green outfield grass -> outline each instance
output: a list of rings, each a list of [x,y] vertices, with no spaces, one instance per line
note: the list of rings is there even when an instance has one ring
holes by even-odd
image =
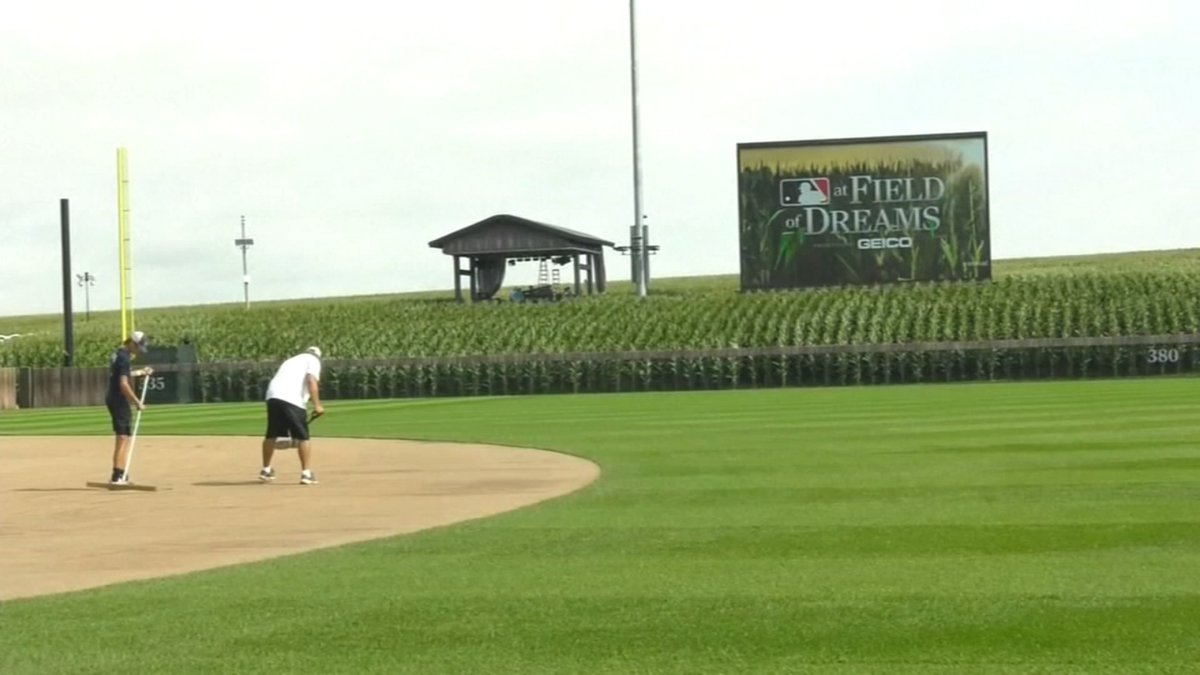
[[[1200,664],[1200,452],[1200,380],[1142,380],[420,401],[333,402],[318,431],[323,435],[482,441],[548,448],[585,456],[601,464],[603,477],[584,491],[513,513],[414,535],[284,558],[271,562],[6,604],[0,608],[0,673],[190,673],[1185,673]],[[258,404],[151,409],[142,422],[146,434],[257,434],[262,423]],[[0,412],[2,434],[107,433],[105,413],[95,410]]]

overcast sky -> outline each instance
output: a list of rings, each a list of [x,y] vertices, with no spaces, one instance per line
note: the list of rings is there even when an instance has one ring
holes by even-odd
[[[628,3],[617,0],[455,0],[411,2],[76,2],[50,0],[6,6],[0,36],[0,316],[61,310],[59,199],[71,200],[73,271],[95,274],[92,309],[119,307],[115,149],[128,147],[136,304],[140,307],[242,300],[241,255],[234,243],[242,215],[256,243],[249,253],[252,300],[449,288],[451,262],[428,241],[496,213],[512,213],[626,243],[633,213]],[[736,143],[746,142],[971,131],[988,132],[994,258],[1200,246],[1200,131],[1200,12],[1188,1],[1103,2],[938,0],[823,2],[761,0],[703,3],[643,0],[636,6],[644,209],[660,254],[652,265],[656,276],[738,273]],[[505,284],[534,282],[537,266],[527,263],[510,274]],[[609,252],[610,278],[628,278],[628,259]]]

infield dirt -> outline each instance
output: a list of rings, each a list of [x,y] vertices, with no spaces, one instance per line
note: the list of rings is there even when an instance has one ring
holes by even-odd
[[[295,449],[275,452],[276,481],[265,485],[256,478],[261,464],[260,439],[231,437],[147,437],[138,437],[131,473],[135,483],[155,485],[158,491],[115,491],[86,487],[86,482],[107,480],[112,451],[112,437],[0,437],[0,454],[7,477],[0,513],[0,600],[66,592],[143,579],[174,575],[418,531],[513,510],[580,489],[599,477],[599,467],[586,460],[554,452],[483,445],[352,439],[314,439],[314,470],[321,482],[311,486],[299,485],[299,464]]]

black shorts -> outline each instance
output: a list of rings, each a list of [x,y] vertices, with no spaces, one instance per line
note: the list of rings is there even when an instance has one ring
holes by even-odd
[[[117,435],[124,436],[128,436],[132,435],[132,417],[131,406],[127,399],[123,397],[115,398],[110,397],[106,399],[106,406],[110,414],[113,432]]]
[[[278,399],[267,399],[267,427],[265,435],[267,439],[289,436],[294,440],[299,441],[309,440],[307,413],[305,409]]]

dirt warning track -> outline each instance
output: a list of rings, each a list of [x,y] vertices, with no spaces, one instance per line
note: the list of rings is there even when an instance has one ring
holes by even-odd
[[[261,484],[256,477],[261,464],[259,439],[230,437],[146,437],[138,437],[131,473],[135,482],[155,485],[159,491],[112,491],[86,487],[86,482],[106,480],[112,451],[112,437],[0,437],[0,462],[7,475],[0,496],[0,601],[77,590],[128,581],[173,575],[395,535],[497,514],[559,496],[586,486],[600,475],[598,467],[587,460],[552,452],[482,445],[322,438],[314,439],[314,470],[322,483],[312,486],[299,485],[299,463],[294,450],[276,451],[276,482]]]

